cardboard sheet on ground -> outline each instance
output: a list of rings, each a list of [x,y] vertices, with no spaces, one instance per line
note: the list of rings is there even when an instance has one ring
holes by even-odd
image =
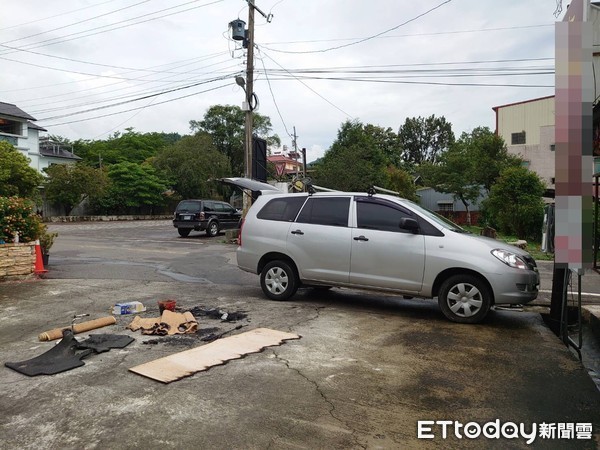
[[[180,313],[173,312],[165,309],[160,317],[156,318],[143,318],[136,316],[127,328],[133,331],[142,330],[142,334],[151,335],[169,335],[191,333],[196,333],[198,325],[196,318],[190,312]]]
[[[285,340],[300,339],[300,335],[264,328],[259,328],[247,332],[221,339],[211,343],[149,362],[129,369],[133,372],[164,383],[169,383],[208,369],[213,366],[222,364],[230,360],[238,359],[248,354],[260,352],[265,347],[281,345]]]

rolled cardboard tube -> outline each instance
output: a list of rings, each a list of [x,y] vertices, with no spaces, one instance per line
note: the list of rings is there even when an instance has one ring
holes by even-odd
[[[73,325],[73,333],[76,334],[88,331],[102,327],[114,324],[116,323],[116,318],[111,316],[101,318],[89,321],[83,322]],[[63,334],[63,330],[72,328],[69,326],[60,328],[56,328],[40,334],[38,337],[40,341],[49,341],[57,339],[62,338]]]

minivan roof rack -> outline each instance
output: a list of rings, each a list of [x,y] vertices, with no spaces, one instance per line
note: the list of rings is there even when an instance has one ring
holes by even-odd
[[[339,192],[336,190],[327,188],[319,186],[312,184],[308,184],[307,187],[307,192],[311,195],[312,195],[318,191],[333,192]]]
[[[395,191],[390,190],[380,187],[373,185],[367,191],[368,195],[371,196],[376,195],[377,191],[395,195],[400,197],[400,193]]]

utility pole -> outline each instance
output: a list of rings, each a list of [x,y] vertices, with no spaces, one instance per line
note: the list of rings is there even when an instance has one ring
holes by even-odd
[[[246,94],[245,117],[245,143],[244,147],[245,155],[245,178],[252,178],[253,154],[253,114],[251,105],[253,100],[253,74],[254,70],[253,66],[254,52],[254,15],[255,9],[254,0],[248,0],[249,9],[247,37],[247,59],[246,82]]]
[[[298,165],[298,158],[297,139],[296,129],[294,125],[293,129],[294,135],[293,133],[293,138],[294,158],[296,162],[295,166],[296,176],[296,178],[299,174]]]

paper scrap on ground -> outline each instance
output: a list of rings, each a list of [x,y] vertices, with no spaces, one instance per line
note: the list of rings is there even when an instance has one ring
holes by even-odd
[[[197,331],[198,324],[196,319],[190,312],[180,313],[173,312],[168,310],[164,310],[160,318],[143,318],[136,316],[127,328],[133,331],[142,330],[142,334],[149,335],[171,335],[178,334],[193,333]]]
[[[281,345],[285,340],[300,339],[300,335],[264,328],[259,328],[246,332],[221,339],[211,343],[149,362],[129,369],[133,372],[164,383],[169,383],[234,359],[238,359],[248,354],[259,352],[266,347]]]

